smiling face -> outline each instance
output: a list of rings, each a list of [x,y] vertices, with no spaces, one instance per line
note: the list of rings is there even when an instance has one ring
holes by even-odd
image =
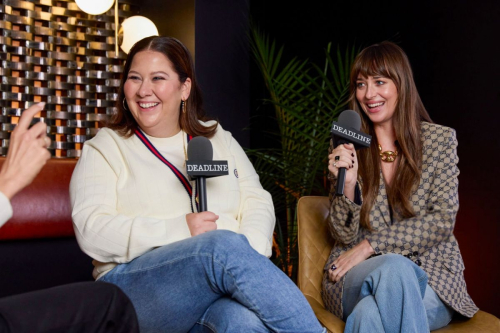
[[[394,115],[398,98],[398,90],[392,79],[380,76],[370,76],[366,77],[359,75],[356,81],[356,91],[355,93],[357,101],[365,113],[374,124],[380,125],[388,122],[392,125],[392,119]]]
[[[181,101],[186,100],[189,96],[191,85],[191,81],[188,77],[184,83],[180,82],[178,74],[174,70],[170,61],[165,55],[159,52],[149,50],[145,50],[137,53],[134,57],[131,64],[129,72],[124,85],[124,92],[127,104],[130,111],[141,129],[147,134],[154,137],[169,137],[176,134],[180,130],[179,123],[179,117]]]

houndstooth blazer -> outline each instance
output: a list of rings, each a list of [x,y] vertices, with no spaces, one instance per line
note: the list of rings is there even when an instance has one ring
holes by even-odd
[[[359,222],[361,206],[357,205],[345,197],[334,197],[335,180],[332,180],[331,203],[329,223],[331,234],[336,241],[325,266],[322,287],[322,295],[326,308],[338,317],[342,319],[342,297],[344,278],[336,284],[329,280],[327,270],[338,256],[367,237],[376,254],[392,253],[404,255],[417,252],[421,267],[428,275],[428,283],[441,299],[456,311],[467,317],[471,317],[479,310],[467,292],[463,271],[464,265],[457,241],[453,234],[455,220],[459,205],[458,198],[458,168],[457,143],[455,131],[450,128],[425,122],[421,124],[423,146],[422,175],[417,189],[411,196],[415,217],[404,219],[395,211],[391,217],[384,180],[381,172],[379,193],[370,214],[370,220],[373,232],[361,227]]]

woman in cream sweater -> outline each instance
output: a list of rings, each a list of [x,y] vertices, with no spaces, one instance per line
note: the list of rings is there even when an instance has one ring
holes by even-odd
[[[205,116],[190,53],[178,40],[166,37],[149,37],[137,43],[128,55],[120,89],[120,106],[111,124],[86,143],[71,182],[71,194],[75,232],[82,250],[94,259],[94,278],[118,285],[130,297],[137,311],[142,332],[323,332],[307,302],[293,282],[267,259],[271,254],[272,237],[275,221],[272,197],[261,186],[256,172],[240,146],[217,122],[208,120]],[[195,183],[188,181],[185,165],[187,145],[191,137],[206,136],[213,146],[215,160],[228,160],[229,175],[207,179],[208,212],[198,212]]]

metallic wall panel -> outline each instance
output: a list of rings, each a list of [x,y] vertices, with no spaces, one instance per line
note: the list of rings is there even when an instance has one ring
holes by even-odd
[[[23,110],[38,102],[46,102],[45,108],[32,123],[43,121],[48,125],[47,132],[53,141],[49,150],[54,157],[79,158],[84,141],[91,138],[98,132],[101,123],[107,121],[116,110],[120,80],[126,56],[123,52],[115,53],[115,44],[114,8],[101,15],[89,15],[81,11],[74,1],[64,0],[0,0],[0,141],[0,155],[5,155],[8,149],[10,134],[14,128]],[[120,23],[126,18],[138,14],[140,8],[126,3],[119,3],[118,15]]]

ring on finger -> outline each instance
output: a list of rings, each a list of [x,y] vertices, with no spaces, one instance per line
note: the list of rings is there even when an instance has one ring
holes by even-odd
[[[330,268],[331,271],[333,271],[337,269],[336,265],[334,264],[332,264]]]
[[[337,164],[336,166],[337,162],[334,162],[333,165],[336,169],[337,168]]]
[[[340,157],[341,156],[335,156],[334,160],[337,162],[338,160],[339,162]]]

